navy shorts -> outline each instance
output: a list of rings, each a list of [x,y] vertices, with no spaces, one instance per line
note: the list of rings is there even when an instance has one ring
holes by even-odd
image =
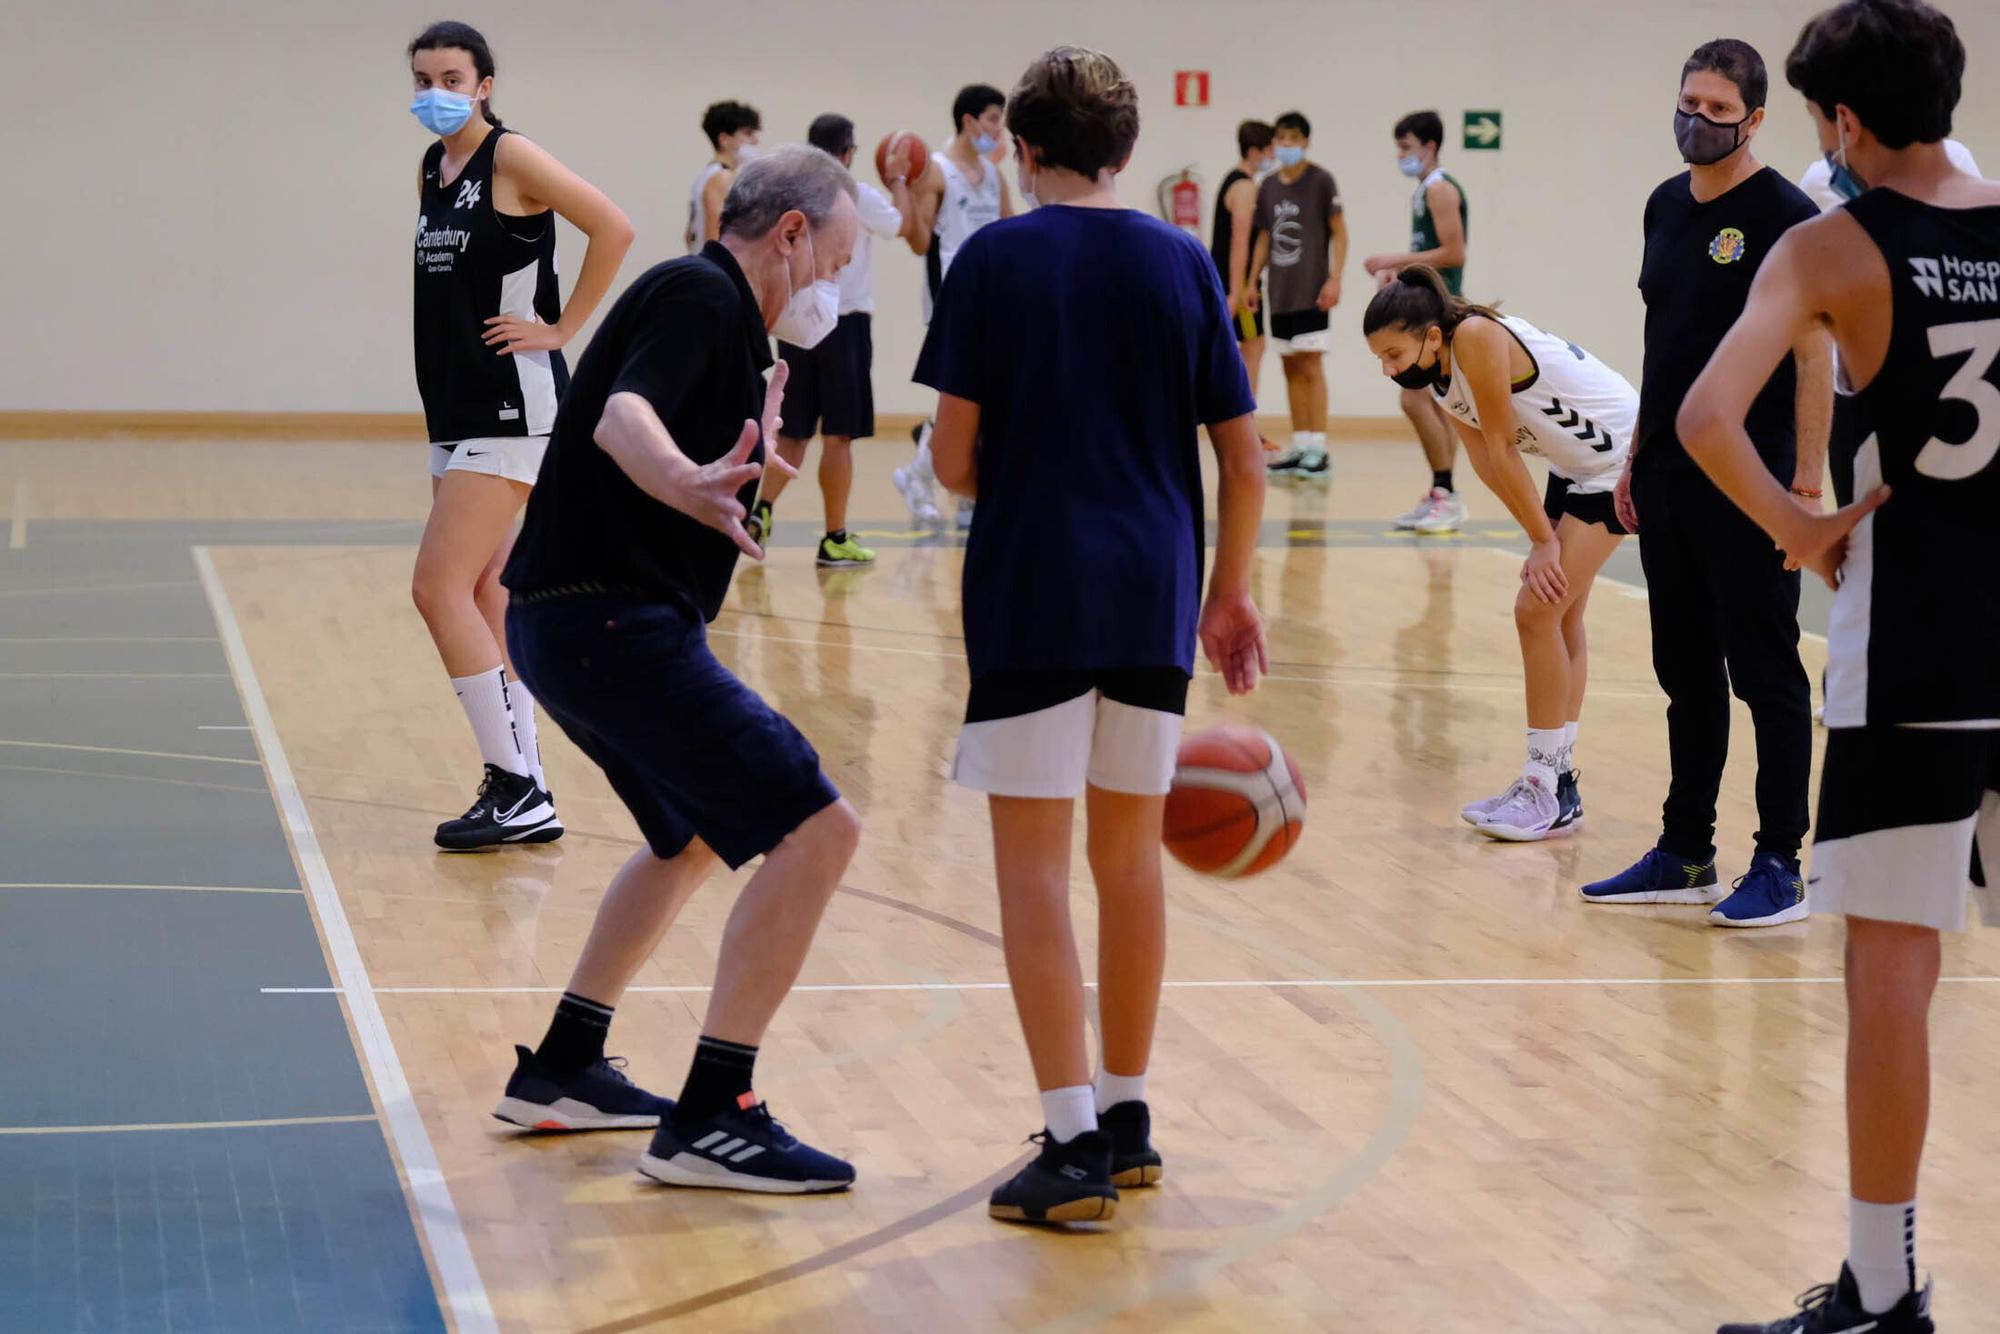
[[[551,719],[604,773],[658,857],[671,859],[698,837],[733,870],[771,850],[810,818],[840,798],[822,771],[817,753],[796,728],[711,655],[699,613],[672,603],[611,594],[580,594],[541,601],[513,602],[507,614],[508,642],[517,671]]]
[[[805,441],[820,433],[859,439],[874,436],[875,426],[872,387],[872,317],[865,312],[843,314],[832,332],[816,347],[809,350],[779,341],[779,356],[787,362],[790,372],[783,405],[780,435]]]

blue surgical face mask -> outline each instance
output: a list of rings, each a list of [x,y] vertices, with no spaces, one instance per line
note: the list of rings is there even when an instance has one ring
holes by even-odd
[[[980,133],[974,137],[972,144],[977,154],[984,156],[991,153],[997,145],[997,139],[990,134]]]
[[[1421,158],[1416,155],[1412,154],[1399,157],[1397,163],[1400,173],[1408,177],[1415,178],[1423,175],[1423,166]]]
[[[1846,199],[1856,199],[1869,188],[1852,170],[1848,163],[1846,145],[1843,135],[1836,150],[1828,152],[1824,155],[1831,171],[1830,184],[1832,189]]]
[[[433,87],[417,94],[409,107],[410,112],[431,132],[441,137],[450,136],[463,127],[471,116],[474,104],[468,95]]]
[[[1274,153],[1277,161],[1283,168],[1297,165],[1304,160],[1304,148],[1297,145],[1280,145],[1275,148]]]

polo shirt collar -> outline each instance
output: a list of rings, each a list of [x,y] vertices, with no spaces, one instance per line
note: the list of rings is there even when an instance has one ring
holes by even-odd
[[[764,325],[759,305],[735,256],[718,241],[707,241],[700,254],[731,279],[737,289],[745,319],[746,338],[751,347],[754,363],[761,372],[775,363],[768,332]]]

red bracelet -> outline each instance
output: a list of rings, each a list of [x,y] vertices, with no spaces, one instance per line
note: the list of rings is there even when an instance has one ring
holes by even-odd
[[[1811,489],[1804,489],[1795,487],[1791,489],[1791,493],[1802,498],[1813,499],[1822,499],[1824,494],[1823,490]]]

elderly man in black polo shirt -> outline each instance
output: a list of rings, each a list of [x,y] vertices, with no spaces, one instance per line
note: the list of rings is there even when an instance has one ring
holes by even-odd
[[[1809,912],[1798,857],[1807,828],[1811,733],[1810,685],[1798,653],[1800,576],[1692,462],[1675,432],[1680,402],[1746,304],[1755,274],[1783,231],[1818,215],[1811,201],[1779,173],[1756,162],[1749,145],[1763,119],[1768,80],[1763,60],[1748,43],[1724,38],[1699,47],[1685,64],[1674,122],[1676,139],[1690,170],[1663,183],[1647,202],[1641,288],[1646,305],[1644,368],[1637,436],[1617,497],[1621,521],[1637,532],[1647,585],[1656,676],[1667,696],[1671,773],[1660,840],[1635,866],[1580,891],[1592,903],[1715,903],[1708,920],[1719,926],[1755,927],[1800,920]],[[1818,507],[1831,410],[1831,346],[1824,332],[1813,331],[1770,379],[1749,414],[1747,427],[1766,466],[1807,505]],[[1750,867],[1725,899],[1715,867],[1716,804],[1728,750],[1731,690],[1749,706],[1756,735],[1758,831]]]
[[[752,1065],[767,1025],[795,980],[824,909],[858,843],[859,819],[822,773],[817,754],[797,730],[712,657],[703,630],[720,608],[739,552],[762,555],[743,527],[775,429],[786,368],[779,362],[766,393],[770,331],[804,347],[819,342],[838,317],[834,276],[850,259],[858,236],[854,181],[833,157],[805,147],[783,149],[743,166],[722,208],[720,240],[643,274],[614,305],[577,366],[554,426],[536,493],[503,580],[512,593],[507,632],[517,668],[564,732],[602,769],[647,840],[611,882],[580,960],[539,1049],[518,1048],[518,1065],[495,1115],[538,1130],[658,1127],[639,1170],[665,1183],[797,1194],[846,1188],[853,1167],[791,1138],[752,1091]],[[729,917],[703,1031],[678,1105],[632,1085],[603,1055],[613,1007],[689,896],[720,860],[733,868],[764,857]]]

